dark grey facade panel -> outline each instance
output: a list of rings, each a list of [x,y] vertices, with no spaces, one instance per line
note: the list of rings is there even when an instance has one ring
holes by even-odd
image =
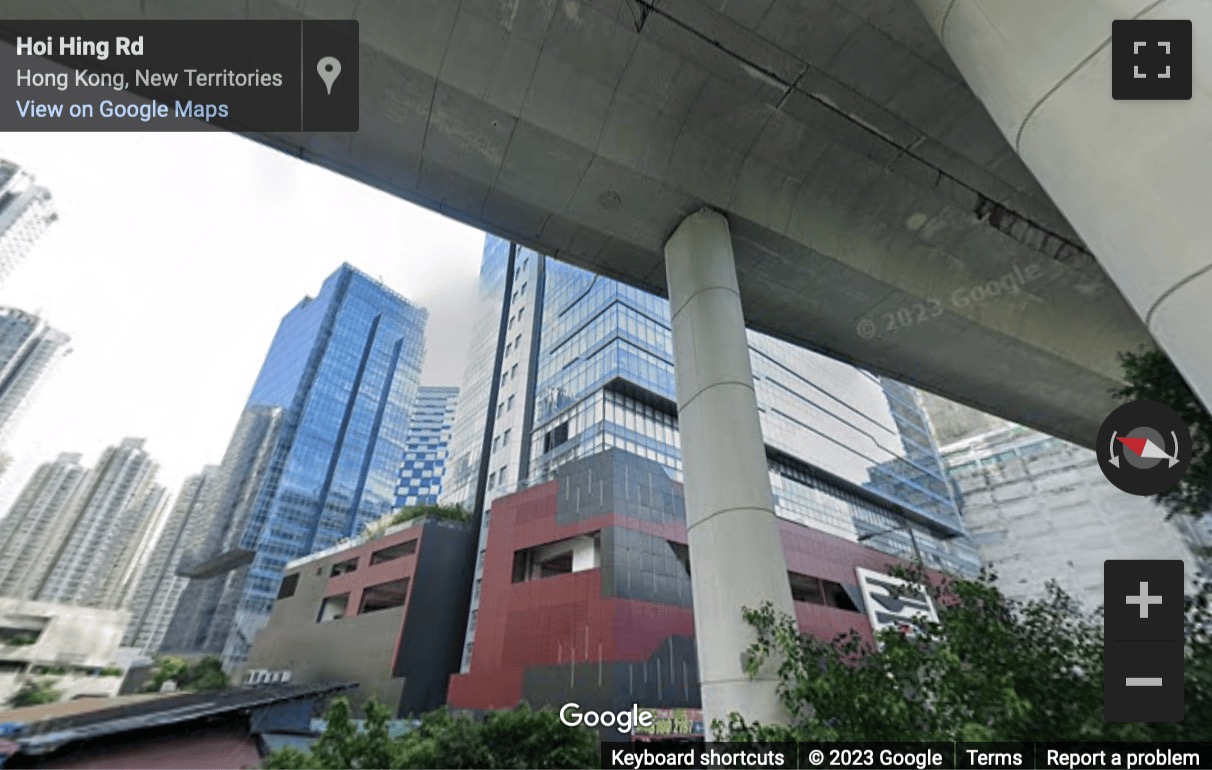
[[[437,520],[426,522],[397,656],[393,666],[393,676],[404,678],[405,682],[396,716],[417,715],[445,705],[450,676],[459,670],[467,615],[463,598],[459,594],[465,574],[467,553],[474,549],[476,532],[469,525]]]
[[[575,702],[584,710],[629,710],[634,704],[644,708],[701,708],[696,648],[693,637],[671,636],[661,643],[647,661],[637,662],[603,661],[591,660],[568,664],[532,667],[523,674],[523,698],[534,708],[548,707],[558,709],[566,703]]]
[[[604,592],[613,597],[690,608],[692,604],[690,576],[669,541],[662,537],[621,527],[610,530],[614,534],[609,552],[603,545],[603,562],[611,566],[609,583],[603,574]]]
[[[613,513],[659,524],[685,524],[685,510],[677,485],[659,463],[616,449],[611,449],[578,460],[561,467],[555,472],[559,483],[556,520],[559,525],[566,526],[607,514]]]

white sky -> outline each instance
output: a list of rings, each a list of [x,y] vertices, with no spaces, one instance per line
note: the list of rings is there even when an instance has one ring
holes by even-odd
[[[35,312],[72,337],[71,351],[44,383],[4,451],[15,459],[0,481],[0,517],[38,464],[66,451],[83,452],[85,463],[93,463],[103,448],[129,436],[147,438],[146,448],[161,464],[159,479],[176,495],[185,477],[220,459],[281,317],[304,296],[314,296],[324,279],[345,260],[429,310],[424,384],[460,384],[484,234],[437,214],[240,137],[221,133],[67,134],[0,134],[0,156],[26,167],[52,194],[60,217],[0,288],[0,303]]]

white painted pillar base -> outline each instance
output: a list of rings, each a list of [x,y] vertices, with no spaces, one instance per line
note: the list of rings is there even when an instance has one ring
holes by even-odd
[[[755,635],[742,616],[743,607],[755,608],[768,601],[783,612],[794,614],[786,563],[775,514],[728,222],[721,214],[705,209],[686,218],[664,247],[671,309],[680,435],[684,466],[684,489],[692,578],[696,635],[704,715],[708,729],[715,718],[726,722],[729,712],[740,712],[748,722],[787,723],[788,716],[778,699],[776,666],[768,665],[756,679],[743,672],[743,658]]]
[[[1212,345],[1207,344],[1212,322],[1212,218],[1209,213],[1212,154],[1207,147],[1212,115],[1212,3],[1199,0],[1019,0],[916,0],[960,72],[1008,140],[1082,238],[1204,404],[1212,409]],[[1118,19],[1190,21],[1193,50],[1193,91],[1191,100],[1132,101],[1112,99],[1112,23]]]

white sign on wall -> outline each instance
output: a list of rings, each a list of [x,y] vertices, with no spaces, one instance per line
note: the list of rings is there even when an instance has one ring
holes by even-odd
[[[861,568],[855,569],[869,621],[875,634],[887,628],[894,628],[913,636],[924,622],[938,622],[939,618],[932,599],[922,586],[893,576]]]
[[[250,685],[278,683],[290,683],[292,676],[292,672],[288,670],[272,670],[259,669],[248,671],[244,684]]]

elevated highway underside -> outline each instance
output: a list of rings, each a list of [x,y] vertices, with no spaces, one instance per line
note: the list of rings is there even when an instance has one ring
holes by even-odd
[[[915,5],[901,0],[446,0],[291,2],[41,2],[25,0],[5,4],[10,18],[358,18],[362,44],[360,130],[353,134],[265,134],[253,139],[574,264],[660,293],[666,289],[662,246],[685,216],[706,205],[728,213],[746,317],[751,327],[880,372],[941,395],[1088,446],[1113,402],[1108,392],[1119,384],[1118,352],[1152,344],[1144,326],[1019,159],[960,76]]]

